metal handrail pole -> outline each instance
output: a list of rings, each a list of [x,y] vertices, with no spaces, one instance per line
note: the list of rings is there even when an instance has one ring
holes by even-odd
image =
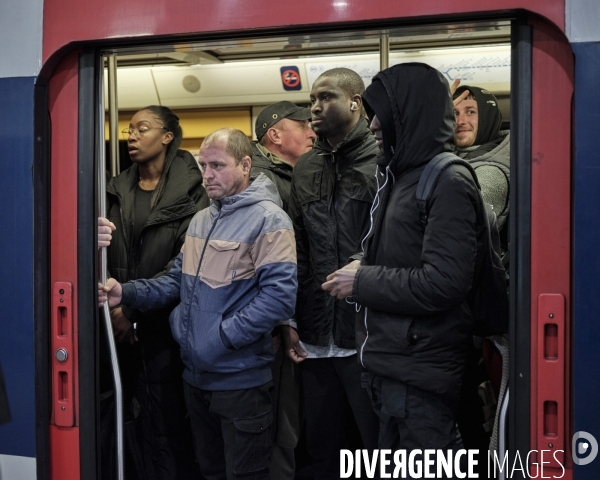
[[[117,440],[116,444],[117,454],[117,480],[124,480],[123,429],[123,399],[121,379],[119,367],[108,302],[103,305],[103,313],[109,345],[112,367],[115,391],[116,413],[116,428]],[[106,217],[106,189],[105,166],[106,161],[105,148],[105,125],[103,60],[101,57],[100,66],[100,77],[98,97],[99,101],[98,116],[98,184],[99,206],[99,216]],[[105,285],[108,277],[107,270],[107,247],[100,248],[100,282]]]
[[[389,67],[390,44],[389,33],[382,33],[380,36],[380,71],[381,71]]]
[[[111,176],[114,177],[120,173],[119,140],[118,108],[117,93],[117,58],[116,54],[107,56],[108,78],[108,99],[109,127],[110,135],[109,140],[111,155]]]
[[[503,398],[499,420],[498,444],[499,458],[504,459],[506,452],[506,433],[507,417],[509,401],[509,388],[507,387]],[[501,469],[499,480],[506,480],[506,473]]]

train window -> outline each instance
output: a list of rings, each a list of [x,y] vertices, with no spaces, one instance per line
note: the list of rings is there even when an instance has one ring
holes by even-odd
[[[510,20],[399,27],[390,29],[325,33],[307,33],[285,36],[214,41],[200,41],[168,45],[134,46],[112,50],[109,54],[116,55],[117,73],[118,132],[126,128],[133,112],[148,105],[157,104],[168,106],[180,116],[184,134],[183,148],[196,153],[204,136],[213,130],[227,126],[239,128],[252,138],[255,118],[265,105],[284,100],[306,105],[312,83],[326,69],[344,66],[359,72],[367,86],[380,68],[383,55],[390,66],[398,63],[416,61],[427,63],[441,71],[450,83],[458,78],[464,84],[473,84],[493,92],[498,99],[504,120],[503,128],[508,128],[510,84]],[[121,168],[129,166],[126,149],[121,148]],[[107,120],[106,139],[109,134]],[[381,47],[387,43],[389,50]]]

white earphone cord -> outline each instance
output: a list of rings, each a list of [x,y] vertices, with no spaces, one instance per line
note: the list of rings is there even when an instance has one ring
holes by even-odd
[[[367,233],[361,242],[361,248],[364,255],[364,243],[369,236],[373,229],[373,215],[376,210],[379,206],[380,201],[379,196],[380,191],[384,189],[387,184],[389,178],[388,173],[391,173],[388,166],[386,169],[386,179],[383,185],[380,188],[379,181],[379,167],[377,167],[375,177],[376,177],[377,189],[376,195],[370,210],[370,227]],[[360,311],[361,307],[357,302],[350,301],[346,297],[346,303],[354,305],[357,313]]]

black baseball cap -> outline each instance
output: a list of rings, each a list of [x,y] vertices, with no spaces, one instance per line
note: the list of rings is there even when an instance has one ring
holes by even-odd
[[[309,108],[300,107],[293,103],[288,101],[282,101],[277,103],[269,105],[263,109],[256,119],[255,130],[257,138],[260,141],[270,127],[282,119],[287,118],[294,120],[311,120],[311,113]]]

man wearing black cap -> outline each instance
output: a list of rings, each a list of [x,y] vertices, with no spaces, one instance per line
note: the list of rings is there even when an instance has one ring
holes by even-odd
[[[309,124],[311,116],[310,109],[297,106],[293,102],[283,101],[265,107],[258,116],[255,125],[255,131],[258,141],[253,143],[252,170],[251,174],[252,178],[262,172],[266,174],[276,185],[280,196],[283,202],[283,209],[287,212],[292,171],[299,157],[312,149],[313,141],[316,136]]]
[[[251,178],[256,177],[261,172],[268,176],[275,184],[283,203],[283,207],[287,212],[292,174],[292,170],[301,155],[311,150],[316,135],[310,127],[309,120],[311,116],[310,109],[300,107],[289,101],[283,101],[265,107],[257,117],[255,128],[257,142],[252,142],[252,161]],[[274,388],[271,394],[274,414],[273,433],[273,447],[270,471],[273,479],[284,480],[293,480],[295,473],[295,456],[294,451],[300,435],[299,401],[300,392],[298,370],[294,362],[279,348],[280,340],[279,330],[275,328],[273,339],[275,357],[272,367]]]

